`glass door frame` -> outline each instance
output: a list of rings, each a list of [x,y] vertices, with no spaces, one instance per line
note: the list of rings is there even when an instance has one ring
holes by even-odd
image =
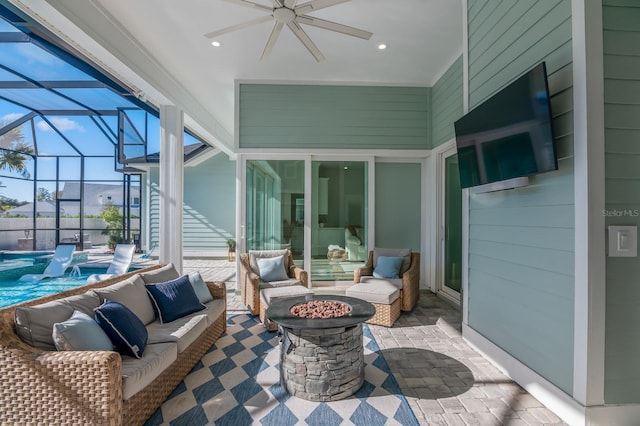
[[[359,161],[368,163],[367,170],[367,195],[368,199],[367,212],[368,227],[367,236],[369,245],[368,250],[372,249],[375,245],[375,156],[371,155],[351,154],[346,153],[336,154],[320,154],[308,153],[302,154],[275,152],[264,153],[238,153],[236,159],[236,211],[239,219],[236,224],[237,246],[238,253],[247,252],[246,237],[246,191],[247,187],[246,176],[247,161],[256,160],[291,160],[304,161],[305,169],[304,200],[313,200],[312,177],[312,161]],[[307,271],[310,271],[312,254],[312,206],[310,202],[305,202],[304,213],[304,265],[300,265]]]
[[[455,144],[452,140],[444,149],[437,154],[436,162],[437,190],[437,204],[438,208],[437,221],[437,241],[436,282],[436,292],[445,298],[458,305],[461,305],[461,293],[452,289],[445,284],[446,252],[446,221],[446,159],[458,153]],[[464,221],[462,227],[464,228]]]

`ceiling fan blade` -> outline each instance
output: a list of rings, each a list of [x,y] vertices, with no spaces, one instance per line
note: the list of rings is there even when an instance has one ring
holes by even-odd
[[[310,12],[350,1],[351,0],[314,0],[295,7],[295,11],[297,15],[302,15]]]
[[[321,19],[304,15],[302,16],[297,16],[295,20],[300,23],[317,27],[356,37],[367,40],[369,40],[373,34],[370,32],[345,25],[334,22]]]
[[[284,0],[284,6],[288,8],[293,9],[297,1],[298,0]]]
[[[220,35],[224,34],[241,29],[251,26],[266,22],[274,19],[272,15],[267,15],[262,17],[231,26],[215,31],[205,34],[204,37],[209,38],[214,38]]]
[[[282,0],[271,0],[272,3],[275,8],[279,8],[283,7],[283,5]]]
[[[276,22],[274,26],[270,36],[266,44],[260,60],[261,61],[267,58],[270,54],[280,34],[284,24],[283,22]]]
[[[324,60],[325,58],[318,48],[300,26],[297,22],[293,21],[294,22],[288,22],[287,25],[317,61],[320,62]]]
[[[232,3],[247,7],[260,9],[271,12],[272,8],[251,1],[245,0],[222,0],[231,3]]]

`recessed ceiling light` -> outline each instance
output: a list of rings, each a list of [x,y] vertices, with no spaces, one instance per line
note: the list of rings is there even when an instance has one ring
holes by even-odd
[[[380,50],[383,50],[387,48],[387,45],[385,43],[381,43],[376,47]]]
[[[218,41],[213,41],[211,42],[212,46],[216,47],[220,47],[221,45],[222,44]]]

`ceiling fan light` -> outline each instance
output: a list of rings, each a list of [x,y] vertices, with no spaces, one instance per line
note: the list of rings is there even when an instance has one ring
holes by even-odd
[[[377,48],[380,50],[384,50],[388,47],[387,44],[383,43],[379,43],[381,44],[378,44]]]
[[[215,40],[211,42],[211,45],[214,47],[220,47],[221,45],[222,44],[218,41],[215,41]]]

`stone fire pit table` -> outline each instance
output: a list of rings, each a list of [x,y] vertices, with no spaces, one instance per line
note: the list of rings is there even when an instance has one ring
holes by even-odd
[[[364,382],[364,355],[362,323],[371,318],[375,313],[375,307],[369,302],[352,297],[333,295],[308,295],[283,299],[272,304],[266,311],[266,316],[272,321],[278,324],[281,335],[280,374],[281,383],[290,395],[313,401],[333,401],[345,398],[356,392]],[[343,316],[334,318],[301,318],[291,313],[291,307],[311,300],[322,300],[340,302],[348,305],[352,310]]]

